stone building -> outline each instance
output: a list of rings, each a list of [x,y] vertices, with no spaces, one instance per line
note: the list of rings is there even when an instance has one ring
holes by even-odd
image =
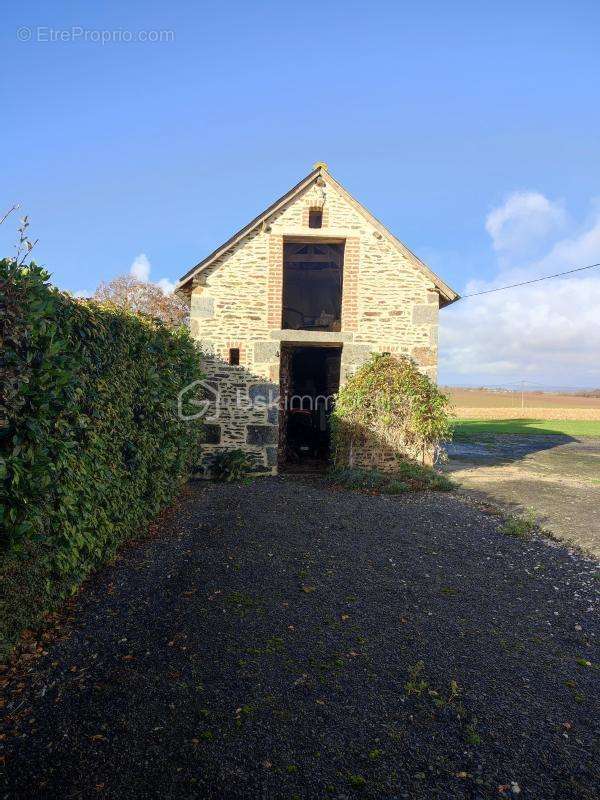
[[[201,344],[207,378],[204,396],[210,402],[203,453],[225,449],[243,449],[259,472],[275,472],[278,468],[327,459],[329,399],[346,377],[376,352],[408,355],[430,376],[436,379],[438,311],[459,297],[329,174],[326,164],[317,163],[309,175],[182,277],[176,291],[189,299],[191,333]]]

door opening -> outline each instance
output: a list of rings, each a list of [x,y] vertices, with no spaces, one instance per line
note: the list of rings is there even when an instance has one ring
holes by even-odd
[[[330,453],[330,432],[329,419],[333,406],[333,397],[339,388],[341,353],[341,346],[282,345],[281,358],[281,387],[282,406],[280,420],[279,463],[281,468],[289,470],[310,471],[324,469],[328,464]]]

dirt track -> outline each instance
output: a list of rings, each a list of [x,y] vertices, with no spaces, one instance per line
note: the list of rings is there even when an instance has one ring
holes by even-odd
[[[565,408],[543,407],[527,407],[523,408],[507,407],[487,407],[458,407],[454,409],[454,414],[459,419],[477,420],[514,419],[560,420],[575,420],[596,421],[600,420],[600,408],[584,407]]]
[[[523,404],[526,409],[556,408],[561,409],[591,409],[600,410],[600,394],[593,396],[585,396],[581,394],[567,393],[539,392],[497,391],[474,389],[449,388],[445,387],[444,391],[449,395],[454,406],[465,410],[478,408],[511,408],[513,412],[519,410]]]

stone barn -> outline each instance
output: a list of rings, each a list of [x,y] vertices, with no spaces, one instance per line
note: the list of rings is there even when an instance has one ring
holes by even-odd
[[[278,469],[313,468],[328,461],[328,418],[333,396],[348,375],[367,360],[373,351],[410,356],[423,372],[436,379],[438,310],[458,299],[458,295],[362,206],[329,172],[325,163],[318,163],[306,177],[182,277],[176,291],[189,299],[191,332],[203,350],[207,379],[202,391],[206,401],[204,457],[216,450],[244,450],[258,472],[273,473]]]

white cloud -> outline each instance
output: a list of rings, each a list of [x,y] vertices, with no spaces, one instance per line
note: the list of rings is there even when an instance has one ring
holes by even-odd
[[[155,284],[160,288],[161,288],[164,294],[172,294],[177,284],[173,282],[166,278],[162,278]]]
[[[150,280],[151,268],[151,263],[145,253],[141,253],[135,257],[130,268],[130,274],[140,281],[147,282]],[[153,283],[162,290],[164,294],[172,294],[177,284],[164,277]]]
[[[522,191],[512,193],[502,205],[492,210],[486,218],[485,226],[492,239],[494,249],[506,255],[524,256],[544,241],[550,233],[560,230],[564,226],[566,218],[562,203],[551,201],[539,192]]]
[[[461,301],[441,313],[440,382],[445,383],[508,384],[523,379],[545,386],[600,386],[600,367],[598,357],[600,350],[600,268],[569,278],[560,278]],[[594,263],[600,261],[600,211],[578,231],[553,243],[542,257],[522,263],[518,269],[508,268],[501,261],[497,276],[490,282],[471,281],[464,290],[465,294]],[[493,239],[497,228],[488,224],[493,211],[485,223]]]
[[[145,253],[141,253],[136,256],[130,267],[130,274],[136,278],[137,280],[145,282],[149,280],[151,265]]]

